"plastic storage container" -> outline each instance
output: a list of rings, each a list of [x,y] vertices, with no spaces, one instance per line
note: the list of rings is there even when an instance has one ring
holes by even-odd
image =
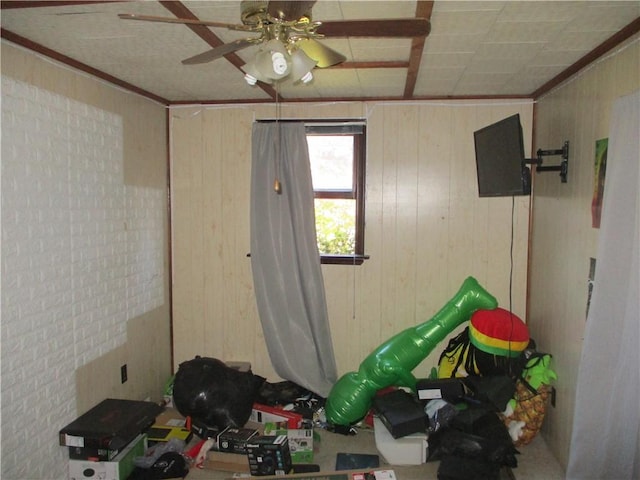
[[[427,433],[416,433],[396,439],[391,434],[387,428],[378,417],[374,417],[374,431],[376,446],[378,450],[388,464],[393,465],[419,465],[426,462],[428,449]]]

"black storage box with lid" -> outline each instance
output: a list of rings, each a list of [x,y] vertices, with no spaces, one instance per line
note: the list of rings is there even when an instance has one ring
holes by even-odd
[[[59,431],[59,443],[63,446],[91,449],[121,450],[140,434],[153,425],[158,414],[162,411],[163,407],[153,402],[118,399],[106,399],[101,402]]]
[[[440,378],[436,379],[421,379],[417,380],[416,387],[418,398],[425,403],[431,400],[440,399],[450,402],[457,402],[466,397],[466,393],[464,384],[460,378]]]
[[[428,418],[421,404],[415,396],[404,390],[400,389],[375,397],[373,401],[373,406],[383,424],[385,425],[393,437],[397,439],[414,433],[426,431]]]

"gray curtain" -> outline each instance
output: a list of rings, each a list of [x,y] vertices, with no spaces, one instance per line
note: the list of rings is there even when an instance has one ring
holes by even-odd
[[[615,101],[611,117],[607,165],[594,287],[585,332],[582,356],[578,374],[572,436],[567,475],[568,479],[640,479],[640,369],[640,189],[640,91]]]
[[[275,371],[283,378],[294,382],[325,398],[338,377],[328,320],[324,286],[316,237],[313,190],[304,123],[280,122],[254,123],[252,137],[251,222],[251,262],[257,305],[270,357]],[[281,194],[274,190],[274,181],[277,177],[281,183]]]

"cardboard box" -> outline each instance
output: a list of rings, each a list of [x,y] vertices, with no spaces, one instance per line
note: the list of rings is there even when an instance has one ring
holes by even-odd
[[[387,428],[378,417],[374,417],[374,431],[376,447],[386,462],[391,465],[419,465],[426,462],[428,453],[427,433],[416,433],[408,435],[398,439],[393,438]]]
[[[274,423],[276,428],[298,429],[302,427],[303,419],[302,415],[294,412],[286,411],[280,408],[254,403],[250,419],[251,421],[265,425],[265,424]]]
[[[288,443],[288,439],[286,435],[267,435],[263,436],[257,436],[247,443],[247,455],[250,467],[251,474],[255,476],[263,476],[277,474],[287,474],[291,471],[292,465],[291,457]]]
[[[126,445],[119,449],[106,449],[100,448],[78,447],[68,447],[69,453],[69,458],[75,460],[102,461],[112,461],[126,446]]]
[[[167,408],[156,417],[155,423],[146,431],[149,442],[166,442],[174,438],[183,439],[186,443],[190,440],[192,433],[186,426],[186,420],[176,409],[170,408]]]
[[[111,461],[70,460],[69,461],[69,480],[84,480],[88,479],[113,480],[126,480],[133,471],[135,466],[133,462],[136,457],[144,456],[147,446],[147,442],[146,435],[142,434],[137,437],[128,445]]]
[[[247,442],[258,435],[258,430],[251,428],[238,428],[228,427],[219,434],[217,438],[217,449],[221,452],[225,452],[241,454],[246,454],[247,450]]]
[[[264,435],[287,435],[289,442],[289,447],[293,464],[304,463],[312,463],[314,458],[314,429],[279,429],[273,428],[273,425],[267,424],[264,430]]]
[[[250,473],[250,468],[248,458],[246,454],[242,454],[214,451],[216,450],[210,450],[207,454],[206,460],[203,466],[206,469],[242,473]]]
[[[248,458],[246,453],[236,453],[220,451],[216,445],[215,449],[210,450],[203,465],[205,469],[224,471],[242,473],[250,473]],[[261,425],[250,421],[246,423],[244,428],[254,430],[260,435],[263,433],[263,425]]]
[[[207,424],[199,419],[195,418],[190,418],[190,426],[191,432],[195,434],[202,439],[215,438],[220,434],[221,430],[216,426],[212,426]]]

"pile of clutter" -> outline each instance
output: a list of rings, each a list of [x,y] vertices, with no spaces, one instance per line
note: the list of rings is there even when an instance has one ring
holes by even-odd
[[[467,327],[458,335],[450,339],[430,377],[417,380],[415,391],[396,389],[378,394],[373,403],[375,413],[395,440],[412,435],[415,442],[423,435],[428,446],[426,461],[439,461],[438,480],[498,479],[502,467],[517,467],[517,447],[528,444],[537,434],[542,424],[556,375],[550,367],[551,356],[537,351],[524,322],[511,312],[500,308],[489,310],[479,310],[473,314]],[[394,449],[392,441],[377,445],[389,463],[397,463],[398,448]]]
[[[313,462],[315,414],[321,407],[324,399],[289,381],[270,383],[264,378],[252,372],[249,364],[229,364],[215,358],[199,356],[181,364],[171,384],[169,397],[176,410],[187,419],[188,428],[200,439],[184,453],[194,467],[247,473],[256,476],[289,474],[297,464],[309,464]]]
[[[550,366],[551,355],[538,352],[524,322],[511,311],[496,309],[474,311],[464,331],[451,339],[440,355],[438,365],[427,378],[416,379],[414,388],[391,386],[376,391],[365,418],[343,424],[327,421],[327,400],[289,381],[270,383],[252,372],[249,365],[230,365],[218,359],[200,356],[182,363],[168,386],[165,399],[171,408],[148,402],[108,399],[60,431],[60,444],[70,448],[70,479],[81,478],[85,469],[103,469],[102,478],[148,480],[185,477],[192,466],[261,475],[285,475],[296,471],[295,466],[313,464],[315,427],[349,435],[357,433],[358,428],[374,428],[377,448],[386,462],[392,465],[412,465],[439,460],[438,480],[497,480],[503,467],[517,467],[517,448],[530,443],[540,429],[556,377]],[[108,425],[99,423],[105,418],[111,419]]]
[[[99,478],[105,480],[117,480],[124,479],[149,480],[184,477],[188,472],[188,465],[181,453],[185,444],[183,440],[176,444],[172,443],[173,451],[164,448],[156,451],[148,448],[148,433],[163,410],[162,406],[152,402],[110,398],[104,400],[59,431],[59,444],[68,448],[69,457],[69,480],[79,480],[89,478]],[[138,476],[132,476],[137,470]],[[137,469],[138,464],[143,468]]]

